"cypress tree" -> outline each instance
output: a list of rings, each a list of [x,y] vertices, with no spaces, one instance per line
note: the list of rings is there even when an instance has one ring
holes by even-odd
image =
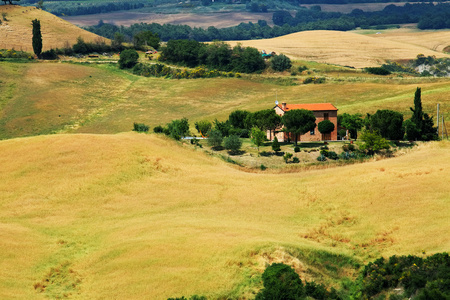
[[[38,19],[32,20],[32,27],[33,25],[32,34],[33,34],[32,39],[32,44],[34,53],[35,53],[39,58],[42,51],[42,39],[40,21]]]
[[[413,112],[413,116],[411,117],[411,121],[416,124],[416,125],[420,132],[422,130],[423,114],[421,98],[421,88],[418,87],[416,90],[414,100],[414,109],[412,108],[409,109]]]

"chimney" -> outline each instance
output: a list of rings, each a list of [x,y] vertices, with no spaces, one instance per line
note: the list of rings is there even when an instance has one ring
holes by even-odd
[[[282,105],[282,109],[285,110],[286,110],[286,102],[283,102]]]

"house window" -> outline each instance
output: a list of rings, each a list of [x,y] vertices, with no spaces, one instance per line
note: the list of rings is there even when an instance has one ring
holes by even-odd
[[[310,135],[315,135],[315,129],[314,129],[310,131]]]
[[[329,113],[324,113],[324,120],[329,120]]]

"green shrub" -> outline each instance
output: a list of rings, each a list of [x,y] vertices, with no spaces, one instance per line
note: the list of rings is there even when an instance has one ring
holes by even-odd
[[[378,75],[390,75],[391,73],[390,71],[382,67],[368,67],[364,69],[366,70],[365,71],[371,74]]]
[[[316,84],[320,84],[325,83],[326,79],[323,77],[308,77],[304,79],[303,83],[306,84],[312,83]]]
[[[278,138],[275,136],[274,138],[271,146],[273,151],[277,152],[281,151],[281,147],[278,141]]]
[[[300,147],[296,146],[294,148],[294,152],[296,153],[300,152]]]
[[[42,52],[40,55],[40,58],[46,60],[55,60],[59,58],[55,50],[56,49],[50,49],[50,50]]]
[[[161,126],[159,125],[153,128],[154,133],[162,133],[164,132],[164,128]]]
[[[293,157],[293,161],[292,159],[293,163],[299,163],[300,162],[298,157]]]
[[[149,130],[149,126],[146,125],[142,123],[134,123],[133,126],[134,124],[134,128],[133,130],[137,132],[148,132]]]
[[[329,151],[327,156],[329,159],[336,160],[339,158],[337,153],[333,151]]]
[[[224,141],[223,139],[225,149],[229,150],[233,154],[238,152],[240,149],[242,145],[242,142],[240,138],[236,135],[231,135],[229,136],[224,138]]]
[[[292,159],[293,154],[291,153],[285,153],[284,157],[283,155],[283,159],[284,159],[287,164],[289,160],[291,157]]]
[[[291,65],[291,60],[286,56],[283,54],[279,54],[281,55],[276,55],[272,57],[271,62],[271,66],[273,70],[278,71],[280,72],[291,68],[292,64]]]
[[[299,66],[297,69],[299,73],[300,71],[300,73],[308,69],[308,67],[304,66]]]
[[[291,267],[281,263],[275,263],[266,268],[266,269],[262,275],[263,283],[264,288],[258,293],[255,299],[257,300],[270,299],[274,299],[295,300],[303,298],[304,294],[304,288],[301,280],[298,274]]]
[[[120,69],[129,68],[130,68],[134,67],[137,63],[139,58],[139,54],[133,49],[129,49],[122,51],[120,54],[120,58],[118,62],[119,64]]]
[[[321,151],[320,149],[320,154],[326,157],[328,157],[329,152],[330,151],[326,149],[322,149]]]
[[[208,143],[213,149],[218,150],[222,145],[223,137],[221,131],[220,131],[216,129],[213,129],[208,132],[208,137],[207,141]]]
[[[317,159],[318,161],[322,162],[327,160],[326,156],[325,156],[322,154],[318,156]]]
[[[178,120],[173,120],[172,122],[167,124],[167,126],[169,133],[170,137],[176,140],[178,140],[188,135],[189,133],[189,127],[188,120],[187,118],[183,118]]]

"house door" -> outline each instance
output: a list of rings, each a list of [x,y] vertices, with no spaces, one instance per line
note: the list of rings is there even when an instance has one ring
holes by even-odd
[[[330,140],[331,140],[331,133],[327,133],[329,134],[322,134],[322,139],[323,141]]]

